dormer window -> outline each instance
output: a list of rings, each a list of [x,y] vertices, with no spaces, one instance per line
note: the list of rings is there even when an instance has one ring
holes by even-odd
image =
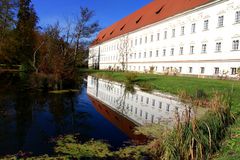
[[[155,14],[159,14],[162,10],[164,7],[163,5],[160,9],[155,12]]]
[[[104,39],[106,35],[105,33],[102,37],[102,39]]]
[[[111,36],[114,32],[114,29],[110,34]]]
[[[138,24],[142,18],[142,15],[136,22],[136,24]]]
[[[124,24],[120,29],[121,31],[125,28],[126,24]]]

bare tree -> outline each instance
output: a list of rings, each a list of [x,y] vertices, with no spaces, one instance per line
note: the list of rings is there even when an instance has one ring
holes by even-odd
[[[128,60],[129,54],[131,57],[131,47],[129,42],[129,38],[128,34],[120,38],[119,47],[118,45],[119,57],[119,63],[121,64],[123,72],[124,70],[125,72],[128,68]]]

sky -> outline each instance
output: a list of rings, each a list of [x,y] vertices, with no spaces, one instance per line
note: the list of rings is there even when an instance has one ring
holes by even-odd
[[[66,19],[75,17],[79,12],[81,6],[83,7],[87,7],[95,12],[95,16],[93,17],[93,21],[98,21],[100,25],[101,29],[109,26],[115,22],[123,18],[129,14],[137,10],[152,1],[153,0],[32,0],[33,3],[38,16],[40,21],[39,22],[39,26],[44,27],[45,27],[49,24],[55,24],[58,20],[60,24],[63,25]]]

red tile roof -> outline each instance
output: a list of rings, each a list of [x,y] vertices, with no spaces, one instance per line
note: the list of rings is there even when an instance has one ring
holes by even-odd
[[[154,1],[150,3],[142,8],[131,14],[107,28],[102,30],[98,35],[92,45],[95,45],[111,39],[127,33],[143,27],[163,20],[170,17],[192,9],[210,2],[214,0],[154,0]]]

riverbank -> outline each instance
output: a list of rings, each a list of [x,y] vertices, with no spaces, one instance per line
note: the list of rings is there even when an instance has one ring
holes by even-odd
[[[209,97],[212,97],[217,92],[225,94],[226,93],[231,93],[231,105],[232,107],[231,111],[234,115],[236,119],[234,125],[231,126],[229,130],[230,132],[229,136],[226,137],[221,146],[221,148],[214,158],[215,159],[225,160],[230,159],[240,159],[240,134],[239,130],[240,126],[240,81],[223,80],[209,79],[202,79],[190,77],[165,76],[161,75],[149,74],[131,73],[129,74],[134,77],[134,83],[138,85],[143,88],[147,89],[152,90],[152,89],[177,95],[182,92],[186,92],[190,95],[194,95],[199,89]],[[97,71],[89,70],[87,72],[97,77],[103,78],[120,82],[125,82],[129,80],[125,73],[121,72],[101,71]]]

